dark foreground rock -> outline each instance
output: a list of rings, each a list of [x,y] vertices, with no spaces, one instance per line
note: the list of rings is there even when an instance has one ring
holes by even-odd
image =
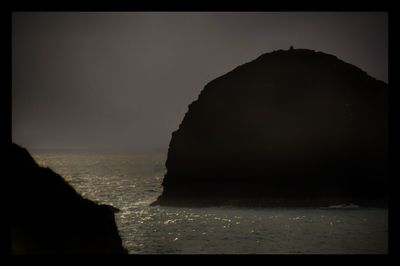
[[[11,194],[12,210],[12,254],[125,254],[127,250],[123,248],[114,218],[114,213],[118,209],[105,205],[99,205],[82,197],[59,175],[48,168],[39,167],[27,151],[16,144],[12,144],[10,155],[11,170],[10,175],[13,190]]]
[[[191,104],[178,130],[173,132],[166,163],[167,171],[163,183],[163,193],[153,205],[207,206],[214,205],[279,206],[323,206],[353,202],[361,206],[385,206],[387,202],[387,84],[371,77],[362,70],[331,55],[304,49],[293,49],[286,51],[281,50],[265,54],[253,61],[243,65],[207,84],[196,101]]]

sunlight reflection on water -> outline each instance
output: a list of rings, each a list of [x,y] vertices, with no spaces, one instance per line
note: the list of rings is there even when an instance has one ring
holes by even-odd
[[[388,215],[386,210],[378,209],[333,210],[325,209],[261,209],[222,207],[204,208],[149,207],[149,204],[155,200],[162,191],[161,182],[165,172],[164,163],[167,155],[159,153],[154,154],[124,155],[92,155],[54,154],[35,154],[34,158],[40,165],[51,168],[65,178],[82,195],[94,201],[111,205],[120,209],[116,216],[116,221],[125,247],[132,253],[162,254],[167,253],[225,253],[330,253],[387,253],[388,243]]]

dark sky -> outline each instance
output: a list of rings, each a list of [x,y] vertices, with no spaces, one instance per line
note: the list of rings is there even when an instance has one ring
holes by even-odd
[[[190,103],[195,99],[206,83],[244,63],[252,60],[264,53],[280,49],[287,49],[292,45],[296,48],[307,48],[332,54],[361,68],[373,77],[388,82],[388,17],[386,13],[296,13],[292,12],[258,13],[202,13],[163,12],[71,13],[24,13],[13,13],[12,30],[12,134],[13,141],[29,149],[85,149],[108,150],[140,150],[167,149],[172,131],[177,129]]]

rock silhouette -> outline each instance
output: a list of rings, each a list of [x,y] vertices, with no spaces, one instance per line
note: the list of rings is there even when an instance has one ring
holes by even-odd
[[[163,193],[152,205],[191,205],[195,206],[224,205],[269,206],[321,206],[350,202],[363,206],[385,206],[387,202],[387,84],[371,77],[362,70],[331,55],[306,49],[291,49],[280,50],[265,54],[208,83],[194,102],[190,104],[187,112],[177,131],[173,132],[166,163],[167,172],[163,181]]]
[[[59,175],[48,168],[38,166],[27,150],[13,143],[11,147],[10,158],[11,169],[10,178],[13,187],[12,198],[12,254],[125,254],[127,250],[123,248],[114,218],[114,213],[118,209],[105,205],[99,205],[82,197]]]

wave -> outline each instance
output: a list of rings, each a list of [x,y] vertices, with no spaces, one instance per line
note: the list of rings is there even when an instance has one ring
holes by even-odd
[[[341,204],[328,206],[327,208],[332,209],[356,209],[360,207],[360,206],[356,204],[351,203],[349,204]]]

